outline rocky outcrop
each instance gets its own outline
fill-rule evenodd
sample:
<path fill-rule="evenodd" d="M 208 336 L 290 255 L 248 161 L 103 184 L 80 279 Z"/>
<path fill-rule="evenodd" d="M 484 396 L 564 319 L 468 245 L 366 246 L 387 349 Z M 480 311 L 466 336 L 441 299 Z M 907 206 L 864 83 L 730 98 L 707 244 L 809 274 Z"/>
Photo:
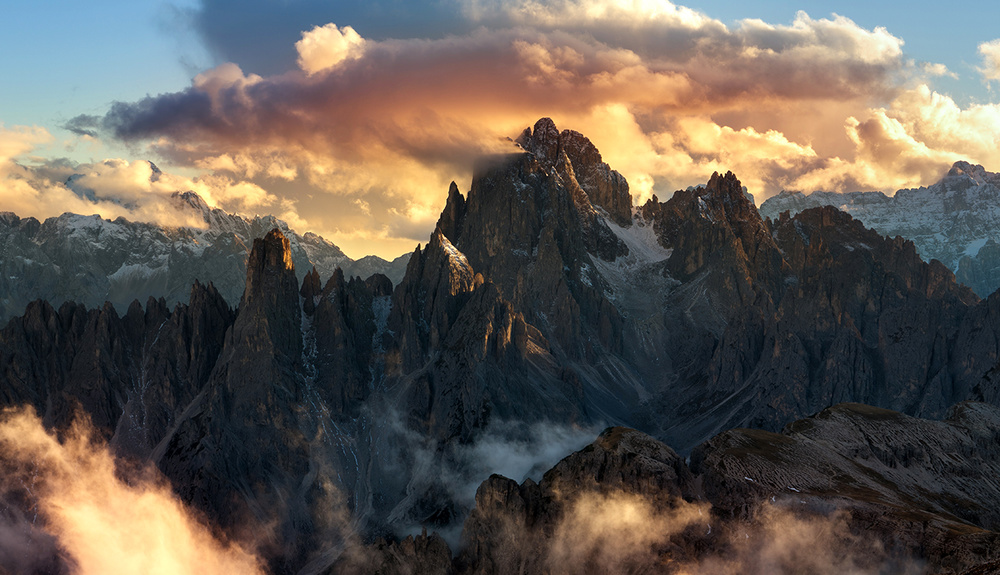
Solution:
<path fill-rule="evenodd" d="M 537 483 L 529 479 L 519 485 L 513 480 L 495 474 L 483 483 L 476 493 L 476 506 L 465 523 L 462 535 L 462 551 L 457 560 L 460 572 L 476 574 L 572 572 L 571 564 L 552 565 L 554 541 L 566 537 L 562 528 L 581 503 L 589 507 L 590 502 L 597 501 L 596 512 L 587 520 L 602 522 L 602 502 L 611 502 L 615 508 L 621 496 L 641 498 L 643 510 L 632 509 L 633 513 L 669 513 L 694 494 L 693 477 L 680 457 L 668 447 L 639 432 L 623 428 L 608 428 L 594 443 L 562 460 Z M 579 554 L 571 559 L 580 565 L 588 563 L 586 542 L 580 543 Z M 626 499 L 622 504 L 626 508 L 636 500 Z M 604 525 L 596 525 L 595 532 L 607 529 Z M 558 542 L 572 545 L 571 540 Z M 590 567 L 601 569 L 599 564 Z"/>
<path fill-rule="evenodd" d="M 493 476 L 481 485 L 463 533 L 463 551 L 456 562 L 461 573 L 564 573 L 582 569 L 626 568 L 637 571 L 687 572 L 724 564 L 733 572 L 782 572 L 854 569 L 896 573 L 925 563 L 935 573 L 962 573 L 997 561 L 997 485 L 992 479 L 999 464 L 1000 411 L 985 404 L 960 404 L 945 421 L 922 420 L 858 404 L 842 404 L 792 424 L 781 434 L 744 429 L 729 431 L 700 446 L 692 453 L 690 469 L 672 450 L 642 433 L 622 428 L 607 429 L 592 445 L 564 459 L 538 483 Z"/>

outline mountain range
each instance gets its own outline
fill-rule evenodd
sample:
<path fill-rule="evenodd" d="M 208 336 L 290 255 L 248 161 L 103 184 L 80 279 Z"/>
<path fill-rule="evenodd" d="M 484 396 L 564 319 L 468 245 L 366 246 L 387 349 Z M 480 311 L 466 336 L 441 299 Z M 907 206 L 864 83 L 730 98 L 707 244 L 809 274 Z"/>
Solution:
<path fill-rule="evenodd" d="M 148 297 L 161 298 L 171 307 L 185 300 L 194 280 L 213 284 L 232 306 L 238 303 L 244 289 L 247 257 L 254 239 L 277 227 L 289 238 L 293 258 L 302 276 L 313 267 L 328 277 L 338 266 L 349 275 L 368 276 L 379 271 L 399 282 L 405 267 L 405 257 L 389 262 L 370 255 L 355 261 L 348 257 L 335 245 L 312 233 L 300 235 L 274 216 L 243 217 L 210 207 L 194 192 L 174 192 L 171 198 L 172 207 L 181 214 L 203 222 L 203 227 L 167 227 L 119 218 L 114 220 L 68 213 L 40 222 L 34 218 L 21 218 L 10 212 L 0 213 L 0 323 L 22 313 L 30 301 L 44 299 L 55 305 L 70 300 L 96 308 L 109 301 L 122 313 L 135 300 L 145 301 Z"/>
<path fill-rule="evenodd" d="M 434 233 L 408 257 L 402 278 L 300 268 L 290 233 L 278 226 L 252 240 L 237 308 L 214 283 L 194 282 L 187 302 L 170 307 L 162 297 L 126 306 L 35 300 L 0 332 L 0 398 L 5 406 L 31 405 L 49 429 L 64 430 L 83 412 L 122 460 L 157 467 L 178 496 L 227 533 L 270 533 L 256 548 L 271 573 L 472 573 L 689 572 L 833 572 L 996 572 L 1000 450 L 1000 294 L 981 299 L 939 261 L 925 262 L 909 239 L 884 237 L 844 211 L 824 206 L 764 219 L 734 174 L 714 174 L 706 184 L 634 207 L 627 183 L 586 137 L 543 118 L 517 137 L 511 153 L 479 159 L 466 194 L 453 182 Z"/>
<path fill-rule="evenodd" d="M 829 205 L 847 212 L 873 230 L 891 237 L 900 236 L 914 242 L 918 252 L 925 260 L 937 259 L 954 272 L 959 282 L 970 287 L 981 297 L 986 297 L 1000 287 L 1000 174 L 988 172 L 981 166 L 959 160 L 939 182 L 927 187 L 899 190 L 892 197 L 880 192 L 853 192 L 849 193 L 817 192 L 805 195 L 800 192 L 783 192 L 764 201 L 760 207 L 761 216 L 776 219 L 784 210 L 794 214 L 808 208 Z"/>

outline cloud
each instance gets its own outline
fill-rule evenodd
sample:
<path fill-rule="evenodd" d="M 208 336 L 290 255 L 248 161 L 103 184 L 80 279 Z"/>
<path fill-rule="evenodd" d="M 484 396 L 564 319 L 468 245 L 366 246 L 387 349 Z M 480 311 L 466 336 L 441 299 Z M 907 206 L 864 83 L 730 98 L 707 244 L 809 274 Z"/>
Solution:
<path fill-rule="evenodd" d="M 710 505 L 677 501 L 671 509 L 663 510 L 657 509 L 643 496 L 620 492 L 607 494 L 585 493 L 568 504 L 568 510 L 561 518 L 554 530 L 545 562 L 551 573 L 558 575 L 589 572 L 609 574 L 643 572 L 658 563 L 656 549 L 692 525 L 708 525 Z"/>
<path fill-rule="evenodd" d="M 320 71 L 333 69 L 346 60 L 359 58 L 364 54 L 365 40 L 350 25 L 339 29 L 336 24 L 330 23 L 322 27 L 318 26 L 307 32 L 302 32 L 302 39 L 294 44 L 299 55 L 298 62 L 300 68 L 309 74 L 314 74 Z"/>
<path fill-rule="evenodd" d="M 16 126 L 12 128 L 6 128 L 0 123 L 0 162 L 8 162 L 18 157 L 29 153 L 41 144 L 50 142 L 54 139 L 49 132 L 43 128 L 36 127 Z"/>
<path fill-rule="evenodd" d="M 776 573 L 842 574 L 919 573 L 925 571 L 917 561 L 887 552 L 880 538 L 856 530 L 850 511 L 839 509 L 813 510 L 805 502 L 785 501 L 764 502 L 745 508 L 745 515 L 714 514 L 709 503 L 678 499 L 656 505 L 651 497 L 619 491 L 585 492 L 561 502 L 562 511 L 552 526 L 524 533 L 525 526 L 506 523 L 499 528 L 509 530 L 497 538 L 522 543 L 515 553 L 540 553 L 548 571 L 554 574 L 596 572 L 612 574 L 627 573 L 666 572 L 688 575 L 762 575 Z"/>
<path fill-rule="evenodd" d="M 980 43 L 977 50 L 982 57 L 982 65 L 978 69 L 986 81 L 1000 81 L 1000 39 L 991 41 Z"/>
<path fill-rule="evenodd" d="M 112 158 L 99 162 L 80 164 L 66 160 L 37 160 L 30 156 L 39 146 L 52 141 L 51 135 L 43 129 L 22 127 L 7 129 L 0 127 L 0 201 L 5 209 L 23 217 L 49 218 L 69 212 L 87 215 L 96 214 L 109 219 L 121 217 L 134 221 L 154 222 L 168 226 L 204 227 L 202 216 L 186 209 L 180 209 L 171 196 L 176 192 L 195 191 L 211 206 L 238 213 L 277 213 L 307 228 L 310 223 L 297 215 L 297 205 L 291 199 L 280 199 L 260 186 L 234 174 L 212 173 L 192 178 L 161 171 L 149 161 Z M 287 177 L 288 168 L 277 159 L 259 168 L 262 172 L 280 177 Z"/>
<path fill-rule="evenodd" d="M 203 523 L 177 499 L 166 482 L 153 471 L 129 473 L 119 467 L 105 445 L 95 439 L 94 432 L 86 422 L 76 422 L 61 441 L 44 429 L 39 418 L 29 409 L 6 411 L 0 417 L 0 486 L 5 497 L 5 509 L 27 510 L 19 523 L 5 525 L 0 531 L 0 557 L 25 538 L 45 542 L 39 531 L 52 538 L 59 550 L 54 558 L 52 543 L 22 547 L 16 550 L 22 564 L 29 567 L 65 561 L 80 575 L 106 575 L 144 573 L 163 575 L 190 573 L 220 574 L 229 573 L 263 574 L 262 566 L 253 554 L 235 543 L 217 539 L 210 526 Z M 32 523 L 25 522 L 29 513 Z"/>

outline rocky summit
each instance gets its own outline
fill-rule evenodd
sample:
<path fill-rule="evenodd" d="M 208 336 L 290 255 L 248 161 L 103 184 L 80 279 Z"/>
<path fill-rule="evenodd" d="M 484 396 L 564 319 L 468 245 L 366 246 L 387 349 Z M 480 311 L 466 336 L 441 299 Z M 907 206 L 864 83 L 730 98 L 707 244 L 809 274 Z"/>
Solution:
<path fill-rule="evenodd" d="M 78 413 L 86 414 L 123 460 L 159 468 L 180 498 L 234 539 L 254 533 L 254 547 L 271 573 L 544 573 L 689 571 L 702 564 L 723 572 L 818 572 L 819 564 L 861 572 L 986 569 L 996 557 L 997 407 L 1000 403 L 1000 295 L 981 299 L 939 261 L 925 262 L 913 241 L 882 236 L 845 212 L 827 205 L 763 219 L 734 173 L 715 174 L 703 185 L 633 207 L 627 184 L 586 137 L 543 119 L 517 137 L 508 153 L 480 159 L 467 192 L 451 184 L 436 229 L 408 258 L 399 281 L 377 273 L 363 280 L 336 268 L 331 272 L 296 258 L 295 237 L 278 226 L 252 239 L 236 309 L 213 283 L 195 282 L 187 304 L 153 298 L 126 308 L 37 301 L 0 331 L 0 396 L 6 406 L 33 405 L 51 428 L 64 431 Z M 824 547 L 805 552 L 787 533 L 821 537 Z"/>

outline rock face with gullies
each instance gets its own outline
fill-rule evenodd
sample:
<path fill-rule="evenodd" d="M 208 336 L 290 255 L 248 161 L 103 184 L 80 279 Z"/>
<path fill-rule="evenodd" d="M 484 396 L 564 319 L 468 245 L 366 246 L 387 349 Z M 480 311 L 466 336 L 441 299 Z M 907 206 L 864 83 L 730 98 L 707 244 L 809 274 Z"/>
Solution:
<path fill-rule="evenodd" d="M 303 409 L 307 401 L 303 349 L 303 324 L 300 296 L 288 240 L 276 229 L 255 240 L 248 262 L 246 287 L 233 327 L 227 332 L 224 347 L 203 391 L 185 411 L 185 417 L 163 441 L 164 447 L 159 464 L 185 500 L 193 502 L 227 530 L 247 528 L 262 530 L 273 524 L 277 534 L 263 549 L 273 571 L 295 570 L 324 537 L 330 537 L 331 526 L 324 519 L 330 493 L 325 481 L 317 481 L 310 469 L 321 464 L 312 446 L 313 433 L 309 413 Z M 307 281 L 301 289 L 308 293 L 315 281 Z"/>
<path fill-rule="evenodd" d="M 465 255 L 458 250 L 440 230 L 436 230 L 427 245 L 422 249 L 418 246 L 408 263 L 406 275 L 393 294 L 393 304 L 388 327 L 397 335 L 399 368 L 405 373 L 419 368 L 424 364 L 431 350 L 438 348 L 477 283 L 482 283 L 482 277 L 477 278 Z"/>
<path fill-rule="evenodd" d="M 762 216 L 775 220 L 784 210 L 794 214 L 808 208 L 829 205 L 846 211 L 872 229 L 889 237 L 898 235 L 913 241 L 919 254 L 927 261 L 937 259 L 957 274 L 958 280 L 971 288 L 981 297 L 985 297 L 1000 287 L 1000 275 L 996 273 L 998 259 L 996 245 L 1000 240 L 1000 175 L 964 161 L 957 161 L 941 180 L 931 186 L 896 191 L 891 197 L 879 192 L 856 192 L 846 193 L 814 192 L 808 195 L 797 192 L 784 192 L 765 201 L 760 208 Z"/>
<path fill-rule="evenodd" d="M 485 158 L 477 164 L 467 198 L 453 188 L 438 228 L 467 259 L 474 270 L 499 288 L 501 295 L 547 339 L 553 355 L 564 369 L 566 380 L 580 380 L 592 415 L 618 420 L 629 410 L 624 403 L 637 396 L 638 383 L 630 369 L 621 365 L 618 357 L 624 348 L 622 314 L 605 296 L 611 288 L 597 269 L 598 262 L 611 262 L 628 254 L 629 248 L 613 231 L 606 217 L 598 211 L 574 174 L 584 167 L 574 164 L 560 144 L 561 137 L 550 120 L 541 120 L 518 139 L 528 152 Z M 609 386 L 595 381 L 603 376 L 592 369 L 597 363 L 632 375 Z M 576 136 L 564 133 L 568 141 L 576 141 Z"/>
<path fill-rule="evenodd" d="M 493 417 L 524 421 L 536 421 L 555 414 L 560 420 L 575 421 L 582 408 L 579 387 L 564 379 L 547 340 L 503 295 L 497 285 L 483 279 L 439 228 L 426 246 L 412 255 L 407 275 L 394 292 L 392 310 L 388 319 L 388 329 L 395 336 L 387 357 L 387 376 L 401 382 L 405 390 L 403 403 L 411 421 L 429 436 L 445 440 L 453 438 L 469 439 Z"/>
<path fill-rule="evenodd" d="M 937 573 L 958 573 L 993 564 L 998 559 L 1000 486 L 993 480 L 1000 468 L 1000 410 L 986 404 L 966 403 L 956 406 L 945 421 L 922 420 L 858 404 L 842 404 L 790 425 L 780 434 L 747 429 L 729 430 L 695 449 L 690 468 L 668 447 L 641 433 L 623 428 L 609 428 L 591 445 L 565 458 L 538 483 L 528 480 L 520 484 L 496 474 L 481 484 L 463 532 L 463 550 L 456 562 L 460 573 L 564 573 L 627 567 L 632 572 L 690 572 L 725 564 L 732 572 L 781 572 L 835 569 L 898 573 L 923 565 Z"/>
<path fill-rule="evenodd" d="M 47 426 L 65 429 L 80 408 L 111 441 L 119 453 L 141 458 L 150 456 L 159 441 L 202 388 L 222 349 L 225 335 L 233 322 L 234 314 L 213 286 L 193 285 L 188 303 L 168 310 L 163 300 L 149 299 L 144 310 L 136 301 L 122 317 L 110 306 L 91 310 L 68 301 L 57 310 L 44 301 L 30 303 L 24 316 L 13 319 L 0 333 L 0 399 L 5 406 L 33 405 Z"/>
<path fill-rule="evenodd" d="M 392 283 L 386 276 L 376 274 L 363 281 L 356 277 L 346 281 L 342 272 L 337 269 L 320 292 L 307 291 L 303 285 L 303 308 L 306 315 L 304 361 L 310 383 L 335 413 L 356 417 L 364 401 L 385 375 L 382 354 L 386 346 L 386 325 L 391 303 Z"/>
<path fill-rule="evenodd" d="M 674 409 L 664 404 L 660 412 L 673 413 L 676 423 L 662 435 L 676 445 L 686 445 L 704 428 L 702 440 L 728 427 L 746 426 L 777 430 L 784 422 L 840 401 L 860 401 L 924 416 L 941 417 L 950 404 L 975 397 L 955 383 L 956 375 L 949 367 L 948 352 L 964 316 L 978 300 L 971 291 L 955 283 L 953 275 L 939 263 L 923 264 L 910 241 L 884 239 L 844 213 L 829 207 L 808 210 L 791 218 L 784 216 L 772 224 L 769 250 L 757 253 L 781 255 L 779 274 L 774 267 L 754 265 L 765 281 L 746 282 L 755 286 L 752 308 L 721 307 L 724 327 L 714 336 L 718 342 L 704 371 L 685 374 L 690 383 L 679 386 L 693 401 Z M 715 275 L 735 268 L 734 277 L 744 278 L 741 259 L 712 268 Z M 722 291 L 709 282 L 706 294 Z M 699 420 L 713 423 L 702 429 Z M 711 411 L 697 414 L 709 406 Z"/>
<path fill-rule="evenodd" d="M 965 255 L 959 259 L 956 279 L 961 283 L 968 286 L 983 298 L 1000 288 L 1000 243 L 992 238 L 988 238 L 974 255 Z"/>

